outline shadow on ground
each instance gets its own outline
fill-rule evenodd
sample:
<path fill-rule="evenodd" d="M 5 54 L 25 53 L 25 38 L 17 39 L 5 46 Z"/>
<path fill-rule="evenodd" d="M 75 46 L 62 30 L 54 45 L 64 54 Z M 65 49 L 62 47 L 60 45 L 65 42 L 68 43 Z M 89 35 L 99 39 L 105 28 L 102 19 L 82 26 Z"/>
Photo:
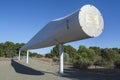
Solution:
<path fill-rule="evenodd" d="M 117 72 L 113 69 L 96 69 L 84 70 L 72 69 L 74 68 L 70 69 L 65 69 L 65 74 L 62 76 L 65 77 L 75 80 L 73 79 L 78 80 L 120 80 L 120 73 L 115 73 Z"/>
<path fill-rule="evenodd" d="M 13 60 L 11 60 L 11 64 L 16 72 L 18 73 L 30 75 L 44 75 L 44 73 L 40 71 L 38 71 L 36 70 L 21 64 Z"/>
<path fill-rule="evenodd" d="M 67 68 L 69 69 L 64 69 L 64 74 L 61 76 L 64 77 L 69 78 L 71 80 L 120 80 L 120 72 L 115 70 L 116 69 L 93 69 L 83 70 L 71 68 Z M 25 74 L 30 75 L 44 75 L 45 73 L 52 74 L 56 76 L 58 76 L 57 73 L 48 72 L 44 71 L 38 71 L 34 69 L 21 64 L 13 60 L 11 60 L 11 64 L 17 73 Z"/>

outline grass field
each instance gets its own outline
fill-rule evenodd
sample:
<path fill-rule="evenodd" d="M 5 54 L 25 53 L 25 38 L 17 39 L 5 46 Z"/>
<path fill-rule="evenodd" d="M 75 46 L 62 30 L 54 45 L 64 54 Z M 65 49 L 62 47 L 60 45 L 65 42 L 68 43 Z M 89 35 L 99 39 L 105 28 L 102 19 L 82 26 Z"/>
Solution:
<path fill-rule="evenodd" d="M 111 69 L 96 69 L 82 70 L 76 69 L 65 67 L 64 72 L 65 70 L 65 72 L 61 77 L 58 73 L 59 66 L 52 63 L 50 60 L 46 59 L 30 59 L 29 64 L 27 64 L 26 65 L 25 60 L 17 61 L 8 59 L 6 60 L 1 60 L 0 63 L 0 80 L 120 80 L 120 74 L 119 70 Z"/>

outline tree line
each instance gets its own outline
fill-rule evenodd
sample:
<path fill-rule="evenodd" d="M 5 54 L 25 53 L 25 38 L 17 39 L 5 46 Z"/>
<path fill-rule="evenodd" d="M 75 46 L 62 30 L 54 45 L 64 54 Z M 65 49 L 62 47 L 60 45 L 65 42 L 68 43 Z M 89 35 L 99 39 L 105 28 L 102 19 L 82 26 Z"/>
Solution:
<path fill-rule="evenodd" d="M 8 58 L 12 58 L 13 57 L 18 56 L 19 52 L 19 49 L 24 45 L 26 44 L 22 43 L 15 43 L 8 41 L 4 42 L 6 43 L 0 43 L 0 57 Z M 34 52 L 31 52 L 29 53 L 30 57 L 41 57 L 43 56 Z M 22 51 L 21 54 L 21 56 L 26 56 L 26 51 Z"/>
<path fill-rule="evenodd" d="M 92 65 L 98 66 L 111 67 L 116 67 L 120 68 L 120 49 L 118 48 L 102 48 L 94 46 L 87 48 L 86 46 L 82 45 L 79 46 L 78 50 L 77 50 L 71 46 L 69 45 L 64 45 L 64 56 L 66 56 L 67 53 L 69 56 L 69 57 L 67 56 L 66 58 L 70 58 L 68 59 L 63 58 L 65 59 L 63 60 L 69 60 L 69 62 L 73 63 L 73 66 L 77 68 L 87 68 Z M 46 54 L 46 56 L 52 58 L 57 57 L 59 60 L 59 47 L 57 44 L 54 48 L 53 46 L 53 49 L 52 49 L 50 54 Z"/>
<path fill-rule="evenodd" d="M 73 47 L 70 45 L 65 45 L 63 46 L 64 48 L 64 60 L 67 62 L 73 63 L 73 66 L 79 68 L 87 68 L 92 65 L 105 66 L 109 66 L 107 67 L 112 66 L 119 67 L 120 69 L 120 49 L 118 48 L 102 48 L 94 46 L 90 47 L 87 48 L 86 46 L 82 45 L 81 44 L 77 50 Z M 8 41 L 7 42 L 1 43 L 0 44 L 0 57 L 11 58 L 15 56 L 18 56 L 19 50 L 23 45 L 26 45 L 23 43 L 15 43 Z M 45 57 L 54 58 L 52 59 L 56 58 L 59 60 L 59 45 L 55 45 L 57 46 L 54 46 L 50 53 L 45 55 Z M 30 53 L 30 57 L 37 57 L 39 58 L 43 56 L 40 54 L 35 53 L 31 52 Z M 21 54 L 21 56 L 26 56 L 26 51 L 22 51 Z"/>

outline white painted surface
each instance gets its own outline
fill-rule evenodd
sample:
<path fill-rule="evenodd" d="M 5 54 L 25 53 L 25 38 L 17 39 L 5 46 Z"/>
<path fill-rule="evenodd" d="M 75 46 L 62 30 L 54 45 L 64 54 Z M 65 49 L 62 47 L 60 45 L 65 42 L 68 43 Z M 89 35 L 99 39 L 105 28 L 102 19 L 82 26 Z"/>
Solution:
<path fill-rule="evenodd" d="M 103 19 L 101 14 L 97 8 L 91 5 L 86 5 L 84 6 L 80 9 L 74 13 L 71 14 L 67 16 L 54 20 L 50 22 L 32 38 L 27 44 L 20 49 L 21 50 L 35 49 L 47 47 L 58 44 L 63 43 L 71 42 L 74 41 L 84 39 L 95 37 L 96 37 L 101 34 L 103 30 L 103 26 L 104 24 Z"/>
<path fill-rule="evenodd" d="M 60 74 L 63 74 L 64 70 L 63 65 L 64 61 L 63 63 L 63 49 L 62 44 L 69 42 L 90 38 L 99 36 L 102 33 L 104 24 L 103 18 L 99 10 L 95 7 L 91 5 L 86 5 L 84 6 L 79 10 L 74 13 L 64 17 L 54 20 L 50 22 L 41 30 L 25 45 L 19 50 L 27 50 L 27 60 L 26 62 L 28 63 L 29 56 L 29 52 L 28 50 L 41 48 L 48 47 L 53 45 L 60 44 L 60 50 L 59 55 L 60 53 L 60 59 L 59 70 Z"/>
<path fill-rule="evenodd" d="M 29 51 L 27 49 L 27 55 L 26 62 L 28 65 L 29 61 Z"/>
<path fill-rule="evenodd" d="M 60 74 L 63 74 L 64 72 L 64 66 L 63 53 L 63 44 L 59 44 L 59 54 L 60 58 L 59 69 Z"/>
<path fill-rule="evenodd" d="M 20 60 L 20 56 L 21 52 L 19 49 L 19 53 L 18 60 Z"/>

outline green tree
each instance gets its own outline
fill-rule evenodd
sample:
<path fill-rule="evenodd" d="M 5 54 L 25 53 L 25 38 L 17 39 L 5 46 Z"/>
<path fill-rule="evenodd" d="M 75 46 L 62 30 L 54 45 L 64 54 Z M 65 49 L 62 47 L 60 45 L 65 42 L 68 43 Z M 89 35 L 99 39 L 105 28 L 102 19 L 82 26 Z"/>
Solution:
<path fill-rule="evenodd" d="M 1 43 L 0 44 L 0 57 L 4 57 L 4 53 L 3 46 L 5 44 Z"/>
<path fill-rule="evenodd" d="M 69 54 L 68 53 L 64 53 L 64 62 L 67 63 L 69 62 Z"/>
<path fill-rule="evenodd" d="M 101 55 L 101 48 L 100 47 L 92 46 L 93 47 L 89 47 L 89 49 L 93 49 L 97 55 Z"/>
<path fill-rule="evenodd" d="M 69 61 L 72 62 L 73 62 L 74 56 L 75 52 L 76 54 L 76 49 L 69 45 L 65 45 L 64 48 L 64 54 L 65 52 L 68 57 L 69 55 Z"/>
<path fill-rule="evenodd" d="M 30 57 L 32 57 L 41 58 L 42 56 L 42 55 L 35 52 L 31 52 L 29 53 Z"/>
<path fill-rule="evenodd" d="M 102 58 L 106 60 L 106 61 L 110 61 L 110 62 L 115 60 L 116 54 L 117 54 L 114 50 L 106 48 L 101 50 L 101 54 Z"/>
<path fill-rule="evenodd" d="M 74 56 L 74 58 L 73 63 L 75 67 L 80 68 L 87 68 L 91 65 L 93 65 L 96 60 L 96 55 L 94 50 L 92 49 L 86 48 L 86 47 L 82 45 L 83 46 L 80 46 L 77 52 Z"/>
<path fill-rule="evenodd" d="M 18 56 L 19 50 L 23 45 L 26 45 L 23 43 L 15 43 L 8 41 L 4 42 L 6 43 L 0 43 L 0 57 L 4 57 L 9 58 L 16 56 Z M 21 56 L 26 56 L 26 51 L 22 51 L 21 54 Z M 36 57 L 40 57 L 42 55 L 36 54 L 35 53 Z M 33 53 L 31 52 L 30 52 L 31 54 Z"/>
<path fill-rule="evenodd" d="M 8 41 L 4 43 L 4 48 L 7 50 L 5 52 L 6 56 L 4 57 L 13 57 L 14 55 L 14 44 L 15 43 L 11 42 Z"/>
<path fill-rule="evenodd" d="M 51 57 L 56 57 L 54 56 L 59 57 L 59 45 L 57 45 L 54 47 L 53 48 L 51 51 Z"/>
<path fill-rule="evenodd" d="M 83 45 L 79 46 L 79 48 L 77 52 L 77 53 L 86 52 L 87 48 Z"/>
<path fill-rule="evenodd" d="M 64 47 L 64 52 L 70 55 L 69 56 L 71 59 L 76 52 L 76 49 L 69 45 L 65 46 Z"/>

